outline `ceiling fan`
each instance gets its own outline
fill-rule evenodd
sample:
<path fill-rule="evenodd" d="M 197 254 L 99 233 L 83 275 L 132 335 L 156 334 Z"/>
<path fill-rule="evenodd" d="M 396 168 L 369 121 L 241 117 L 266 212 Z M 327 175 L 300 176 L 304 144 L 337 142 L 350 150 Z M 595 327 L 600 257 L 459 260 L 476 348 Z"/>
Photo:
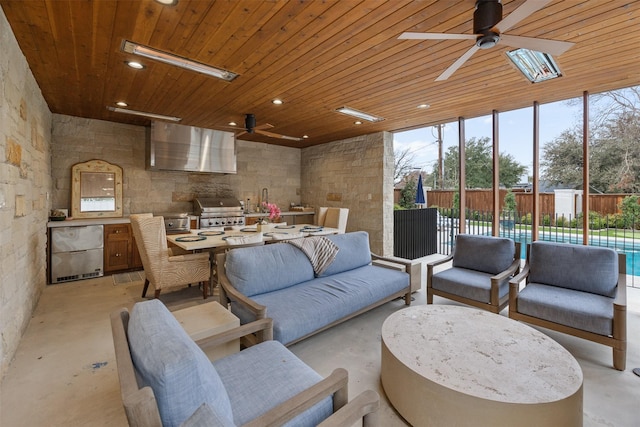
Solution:
<path fill-rule="evenodd" d="M 489 49 L 499 44 L 542 52 L 553 55 L 560 55 L 570 48 L 575 43 L 554 40 L 508 35 L 503 33 L 547 4 L 552 0 L 527 0 L 504 19 L 502 17 L 502 5 L 500 0 L 477 0 L 473 17 L 474 29 L 474 34 L 423 33 L 407 32 L 401 34 L 397 39 L 428 40 L 475 40 L 475 44 L 439 76 L 435 81 L 442 81 L 447 79 L 471 57 L 478 49 Z"/>
<path fill-rule="evenodd" d="M 237 137 L 246 133 L 251 134 L 255 133 L 274 138 L 290 140 L 297 141 L 301 141 L 303 138 L 288 136 L 266 131 L 266 129 L 270 129 L 274 127 L 274 126 L 268 123 L 260 125 L 256 125 L 256 119 L 254 114 L 245 114 L 245 127 L 243 128 L 235 126 L 231 126 L 227 128 L 242 130 L 235 136 Z"/>

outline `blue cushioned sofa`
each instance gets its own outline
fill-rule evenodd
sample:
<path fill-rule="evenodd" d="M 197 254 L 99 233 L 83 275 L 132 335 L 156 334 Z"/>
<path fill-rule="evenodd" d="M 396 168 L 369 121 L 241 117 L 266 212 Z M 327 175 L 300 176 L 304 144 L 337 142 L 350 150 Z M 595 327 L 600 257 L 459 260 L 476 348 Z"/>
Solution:
<path fill-rule="evenodd" d="M 535 241 L 528 247 L 527 262 L 521 273 L 510 281 L 509 317 L 515 319 L 589 340 L 612 347 L 614 368 L 624 371 L 626 363 L 626 259 L 624 254 L 618 254 L 612 249 L 602 247 Z M 525 285 L 521 290 L 521 283 L 524 279 Z"/>
<path fill-rule="evenodd" d="M 272 331 L 270 319 L 264 319 L 194 342 L 160 300 L 156 299 L 135 304 L 131 312 L 123 308 L 110 314 L 122 398 L 129 425 L 138 427 L 255 426 L 277 425 L 296 426 L 342 426 L 362 422 L 364 427 L 377 425 L 376 411 L 379 405 L 379 397 L 375 391 L 367 390 L 348 403 L 348 376 L 346 370 L 338 368 L 325 379 L 298 358 L 279 342 L 271 340 Z M 262 342 L 211 363 L 201 348 L 218 345 L 256 332 Z"/>
<path fill-rule="evenodd" d="M 271 244 L 259 247 L 235 249 L 217 257 L 220 280 L 220 301 L 223 306 L 231 305 L 232 312 L 240 318 L 242 324 L 266 317 L 273 319 L 273 338 L 287 346 L 391 300 L 404 296 L 406 305 L 410 304 L 411 299 L 410 276 L 413 265 L 412 261 L 385 258 L 371 254 L 368 233 L 360 231 L 350 233 L 327 236 L 339 249 L 334 260 L 323 273 L 316 277 L 311 263 L 306 255 L 295 246 L 287 243 Z M 372 260 L 381 260 L 403 265 L 405 271 L 372 264 Z"/>

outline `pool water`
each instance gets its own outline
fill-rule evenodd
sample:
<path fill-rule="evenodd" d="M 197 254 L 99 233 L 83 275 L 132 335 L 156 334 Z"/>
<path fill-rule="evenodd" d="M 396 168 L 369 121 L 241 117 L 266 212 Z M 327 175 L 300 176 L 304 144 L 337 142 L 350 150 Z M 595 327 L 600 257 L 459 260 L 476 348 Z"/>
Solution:
<path fill-rule="evenodd" d="M 610 239 L 606 240 L 598 239 L 593 239 L 589 241 L 589 245 L 607 247 L 614 249 L 619 253 L 625 254 L 626 258 L 628 275 L 640 276 L 640 241 L 636 245 L 635 241 L 628 239 L 624 240 L 620 239 L 614 240 Z M 510 238 L 516 242 L 521 243 L 521 258 L 526 259 L 526 248 L 528 243 L 531 243 L 531 233 L 521 232 L 519 233 L 501 233 L 501 237 L 505 237 Z M 582 236 L 566 236 L 556 235 L 550 236 L 542 234 L 538 240 L 563 243 L 582 244 Z"/>

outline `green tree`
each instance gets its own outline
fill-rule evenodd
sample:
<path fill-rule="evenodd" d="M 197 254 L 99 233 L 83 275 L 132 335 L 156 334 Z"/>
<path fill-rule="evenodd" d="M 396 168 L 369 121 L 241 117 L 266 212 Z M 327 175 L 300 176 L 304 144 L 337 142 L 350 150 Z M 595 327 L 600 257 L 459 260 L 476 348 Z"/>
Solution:
<path fill-rule="evenodd" d="M 640 206 L 638 203 L 639 197 L 634 195 L 635 196 L 628 196 L 623 199 L 619 207 L 622 213 L 622 218 L 624 227 L 629 229 L 636 228 L 636 229 L 640 228 Z"/>
<path fill-rule="evenodd" d="M 515 212 L 517 207 L 515 195 L 512 191 L 508 190 L 504 198 L 504 210 L 510 212 Z"/>
<path fill-rule="evenodd" d="M 477 138 L 473 137 L 466 141 L 465 146 L 465 154 L 466 184 L 467 188 L 491 188 L 493 181 L 493 172 L 492 147 L 491 140 L 487 137 Z M 500 153 L 499 162 L 500 172 L 499 179 L 500 185 L 508 188 L 512 187 L 520 181 L 520 177 L 527 171 L 526 166 L 520 164 L 509 154 Z M 444 175 L 445 187 L 450 189 L 458 187 L 459 179 L 459 169 L 458 165 L 459 151 L 457 146 L 453 146 L 448 148 L 444 156 Z M 431 176 L 437 172 L 437 165 L 435 165 Z"/>
<path fill-rule="evenodd" d="M 417 184 L 415 180 L 411 179 L 411 180 L 407 181 L 405 187 L 401 191 L 399 203 L 401 207 L 406 209 L 410 209 L 415 207 L 415 200 L 417 188 Z"/>

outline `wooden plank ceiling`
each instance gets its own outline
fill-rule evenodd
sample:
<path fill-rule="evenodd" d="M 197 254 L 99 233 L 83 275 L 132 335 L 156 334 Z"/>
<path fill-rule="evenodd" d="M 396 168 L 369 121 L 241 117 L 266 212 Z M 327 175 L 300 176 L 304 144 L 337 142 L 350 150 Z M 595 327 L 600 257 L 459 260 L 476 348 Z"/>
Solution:
<path fill-rule="evenodd" d="M 640 1 L 554 0 L 510 29 L 506 34 L 574 42 L 574 46 L 556 59 L 565 76 L 551 81 L 531 85 L 510 63 L 504 52 L 511 48 L 501 44 L 489 50 L 480 50 L 448 80 L 438 82 L 434 79 L 473 45 L 473 40 L 397 40 L 401 32 L 473 33 L 474 1 L 424 0 L 225 1 L 179 0 L 176 6 L 164 6 L 152 0 L 118 1 L 0 0 L 5 14 L 49 106 L 54 113 L 148 126 L 148 119 L 106 110 L 117 101 L 126 101 L 130 109 L 180 117 L 182 124 L 222 130 L 231 120 L 243 125 L 245 113 L 255 113 L 257 124 L 272 123 L 272 132 L 298 137 L 309 135 L 301 142 L 244 134 L 242 139 L 296 147 L 304 147 L 374 132 L 408 129 L 503 111 L 580 96 L 585 91 L 593 93 L 640 84 Z M 122 52 L 121 45 L 125 39 L 240 74 L 231 83 Z M 333 111 L 345 105 L 383 117 L 385 121 L 355 125 L 354 119 Z M 503 0 L 504 18 L 525 0 Z M 147 67 L 137 72 L 124 64 L 134 58 Z M 276 107 L 270 100 L 280 98 L 285 104 Z M 422 103 L 431 105 L 428 109 L 417 109 Z"/>

